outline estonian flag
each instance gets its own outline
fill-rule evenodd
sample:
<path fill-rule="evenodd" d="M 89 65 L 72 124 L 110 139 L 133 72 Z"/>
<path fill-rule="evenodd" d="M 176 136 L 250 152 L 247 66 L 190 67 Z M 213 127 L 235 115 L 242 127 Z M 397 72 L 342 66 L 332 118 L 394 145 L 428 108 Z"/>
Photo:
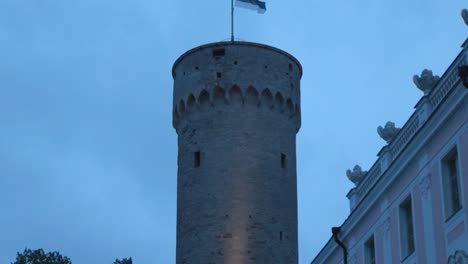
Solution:
<path fill-rule="evenodd" d="M 236 0 L 236 6 L 239 7 L 243 7 L 248 9 L 255 10 L 259 13 L 263 14 L 266 10 L 266 3 L 258 0 Z"/>

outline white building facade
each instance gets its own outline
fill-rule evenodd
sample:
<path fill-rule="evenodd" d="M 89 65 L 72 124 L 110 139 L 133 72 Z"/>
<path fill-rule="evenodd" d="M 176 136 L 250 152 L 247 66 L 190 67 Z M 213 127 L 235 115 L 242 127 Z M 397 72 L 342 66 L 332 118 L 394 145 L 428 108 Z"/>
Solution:
<path fill-rule="evenodd" d="M 453 263 L 468 263 L 468 96 L 468 91 L 459 76 L 459 66 L 468 64 L 468 38 L 463 45 L 462 50 L 442 76 L 434 76 L 431 71 L 426 70 L 419 76 L 414 77 L 415 85 L 425 93 L 415 107 L 415 111 L 401 129 L 397 128 L 390 122 L 384 127 L 378 129 L 379 134 L 387 143 L 378 154 L 378 158 L 368 172 L 361 170 L 358 166 L 347 172 L 348 177 L 357 185 L 346 195 L 350 200 L 351 213 L 348 217 L 313 260 L 311 264 L 334 263 L 386 264 L 391 263 L 426 263 L 430 264 Z"/>

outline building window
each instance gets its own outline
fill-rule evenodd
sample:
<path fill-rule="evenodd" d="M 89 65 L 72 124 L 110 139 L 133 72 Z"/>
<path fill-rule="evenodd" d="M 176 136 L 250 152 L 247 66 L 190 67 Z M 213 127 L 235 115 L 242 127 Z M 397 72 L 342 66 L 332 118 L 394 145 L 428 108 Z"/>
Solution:
<path fill-rule="evenodd" d="M 455 147 L 442 161 L 442 171 L 443 191 L 445 211 L 445 217 L 447 221 L 450 218 L 462 208 L 461 203 L 459 184 L 458 153 Z"/>
<path fill-rule="evenodd" d="M 364 247 L 365 253 L 365 264 L 375 264 L 375 247 L 374 236 L 372 235 L 365 243 Z"/>
<path fill-rule="evenodd" d="M 286 155 L 283 153 L 281 153 L 281 168 L 286 168 Z"/>
<path fill-rule="evenodd" d="M 200 151 L 196 151 L 195 153 L 194 151 L 194 156 L 193 163 L 195 168 L 200 167 L 201 162 L 201 158 Z"/>
<path fill-rule="evenodd" d="M 401 248 L 401 255 L 403 259 L 407 257 L 413 253 L 415 249 L 413 219 L 412 204 L 411 195 L 400 204 L 399 209 L 400 234 Z"/>

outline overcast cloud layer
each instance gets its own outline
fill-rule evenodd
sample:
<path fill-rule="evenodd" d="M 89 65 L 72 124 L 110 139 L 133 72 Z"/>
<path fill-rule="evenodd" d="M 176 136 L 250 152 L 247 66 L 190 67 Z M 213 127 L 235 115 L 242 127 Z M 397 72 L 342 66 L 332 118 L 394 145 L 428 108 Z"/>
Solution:
<path fill-rule="evenodd" d="M 59 251 L 70 257 L 75 264 L 94 264 L 111 263 L 116 258 L 132 256 L 135 264 L 175 263 L 176 185 L 176 135 L 171 122 L 172 87 L 171 66 L 177 57 L 194 46 L 229 39 L 230 1 L 94 0 L 66 1 L 40 0 L 0 0 L 0 263 L 10 263 L 25 247 Z M 376 134 L 376 127 L 392 119 L 399 127 L 404 124 L 422 94 L 411 82 L 412 75 L 428 67 L 440 76 L 458 53 L 467 33 L 459 12 L 468 6 L 464 0 L 441 1 L 371 0 L 289 1 L 267 0 L 268 11 L 262 16 L 248 10 L 236 10 L 236 35 L 239 39 L 268 44 L 288 51 L 300 60 L 304 69 L 302 84 L 302 128 L 297 137 L 300 263 L 309 263 L 330 237 L 330 227 L 341 224 L 349 212 L 346 194 L 352 186 L 344 172 L 358 163 L 366 170 L 374 163 L 376 154 L 385 143 Z"/>

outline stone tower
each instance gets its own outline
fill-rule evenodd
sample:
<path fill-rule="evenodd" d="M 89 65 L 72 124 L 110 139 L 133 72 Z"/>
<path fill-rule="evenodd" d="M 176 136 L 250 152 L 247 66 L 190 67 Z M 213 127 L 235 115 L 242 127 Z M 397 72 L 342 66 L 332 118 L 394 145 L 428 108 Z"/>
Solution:
<path fill-rule="evenodd" d="M 242 264 L 248 263 L 283 264 L 298 264 L 296 149 L 296 134 L 300 127 L 300 81 L 302 69 L 298 60 L 284 51 L 261 44 L 235 41 L 207 44 L 188 51 L 175 62 L 172 72 L 174 80 L 173 113 L 173 125 L 178 135 L 177 229 L 176 264 Z"/>

